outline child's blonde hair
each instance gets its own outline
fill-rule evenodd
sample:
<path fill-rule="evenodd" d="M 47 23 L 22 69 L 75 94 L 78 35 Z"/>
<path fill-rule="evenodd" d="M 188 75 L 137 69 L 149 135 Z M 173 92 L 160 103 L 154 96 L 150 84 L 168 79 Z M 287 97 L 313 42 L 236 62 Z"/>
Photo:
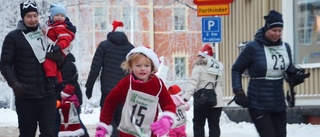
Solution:
<path fill-rule="evenodd" d="M 145 55 L 142 53 L 132 53 L 128 58 L 128 59 L 124 61 L 121 65 L 121 68 L 127 72 L 128 73 L 130 73 L 131 72 L 133 63 L 137 62 L 141 59 L 144 58 L 147 62 L 148 63 L 152 64 L 151 65 L 151 72 L 154 73 L 156 72 L 156 68 L 150 58 L 149 58 Z"/>

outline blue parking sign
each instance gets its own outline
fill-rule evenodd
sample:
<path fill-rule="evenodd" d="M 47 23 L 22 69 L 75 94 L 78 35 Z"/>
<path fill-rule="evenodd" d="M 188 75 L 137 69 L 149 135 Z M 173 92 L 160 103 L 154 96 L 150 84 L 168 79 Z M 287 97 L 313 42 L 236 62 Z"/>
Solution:
<path fill-rule="evenodd" d="M 219 17 L 211 17 L 207 18 L 202 18 L 202 42 L 210 42 L 217 43 L 221 42 L 221 18 Z"/>

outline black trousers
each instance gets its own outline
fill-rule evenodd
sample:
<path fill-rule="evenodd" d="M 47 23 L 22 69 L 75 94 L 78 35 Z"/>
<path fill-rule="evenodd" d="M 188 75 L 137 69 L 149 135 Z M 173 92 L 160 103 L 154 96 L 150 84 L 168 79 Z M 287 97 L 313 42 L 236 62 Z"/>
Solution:
<path fill-rule="evenodd" d="M 110 137 L 119 137 L 119 130 L 116 128 L 119 126 L 121 118 L 122 110 L 123 106 L 122 105 L 118 105 L 115 111 L 112 119 L 111 124 L 113 128 L 113 129 L 112 133 Z M 108 94 L 102 93 L 101 96 L 100 104 L 101 110 L 102 110 L 104 102 Z"/>
<path fill-rule="evenodd" d="M 20 133 L 19 137 L 35 137 L 37 129 L 38 123 L 39 125 L 40 137 L 53 137 L 55 136 L 54 131 L 55 118 L 56 110 L 56 94 L 42 98 L 22 99 L 16 99 L 15 102 L 16 108 L 16 112 L 18 117 L 19 129 Z"/>
<path fill-rule="evenodd" d="M 287 115 L 286 111 L 279 112 L 277 113 L 265 112 L 255 109 L 249 109 L 249 113 L 252 120 L 260 136 L 261 137 L 286 137 L 286 129 L 287 119 Z"/>
<path fill-rule="evenodd" d="M 220 129 L 219 125 L 221 113 L 222 111 L 222 107 L 216 108 L 207 108 L 195 107 L 193 113 L 194 114 L 193 123 L 194 137 L 205 137 L 205 128 L 204 128 L 206 120 L 208 121 L 209 133 L 209 137 L 220 137 Z"/>

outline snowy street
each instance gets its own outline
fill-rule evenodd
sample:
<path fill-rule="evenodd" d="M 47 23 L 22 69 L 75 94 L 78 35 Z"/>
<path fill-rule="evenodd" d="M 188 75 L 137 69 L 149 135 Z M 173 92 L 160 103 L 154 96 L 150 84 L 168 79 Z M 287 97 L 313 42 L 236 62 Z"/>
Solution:
<path fill-rule="evenodd" d="M 220 118 L 221 137 L 259 137 L 253 124 L 245 122 L 236 123 L 229 120 L 230 119 L 223 112 Z M 0 109 L 0 137 L 18 137 L 17 118 L 15 111 L 7 109 Z M 288 124 L 287 129 L 288 132 L 287 137 L 320 137 L 320 125 L 302 124 Z M 81 114 L 81 119 L 88 129 L 90 136 L 94 136 L 95 132 L 95 124 L 98 123 L 100 108 L 94 108 L 92 114 Z M 192 107 L 188 112 L 188 116 L 187 131 L 188 137 L 193 137 L 192 120 Z M 206 126 L 206 132 L 208 136 L 208 130 Z"/>

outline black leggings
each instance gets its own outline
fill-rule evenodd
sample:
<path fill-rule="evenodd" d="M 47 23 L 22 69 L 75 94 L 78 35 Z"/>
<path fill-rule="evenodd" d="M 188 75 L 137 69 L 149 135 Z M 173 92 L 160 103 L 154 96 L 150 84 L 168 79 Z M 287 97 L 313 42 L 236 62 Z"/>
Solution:
<path fill-rule="evenodd" d="M 249 113 L 252 120 L 260 136 L 261 137 L 286 137 L 286 132 L 287 116 L 286 111 L 283 111 L 275 113 L 269 112 L 265 112 L 255 109 L 249 109 Z"/>

